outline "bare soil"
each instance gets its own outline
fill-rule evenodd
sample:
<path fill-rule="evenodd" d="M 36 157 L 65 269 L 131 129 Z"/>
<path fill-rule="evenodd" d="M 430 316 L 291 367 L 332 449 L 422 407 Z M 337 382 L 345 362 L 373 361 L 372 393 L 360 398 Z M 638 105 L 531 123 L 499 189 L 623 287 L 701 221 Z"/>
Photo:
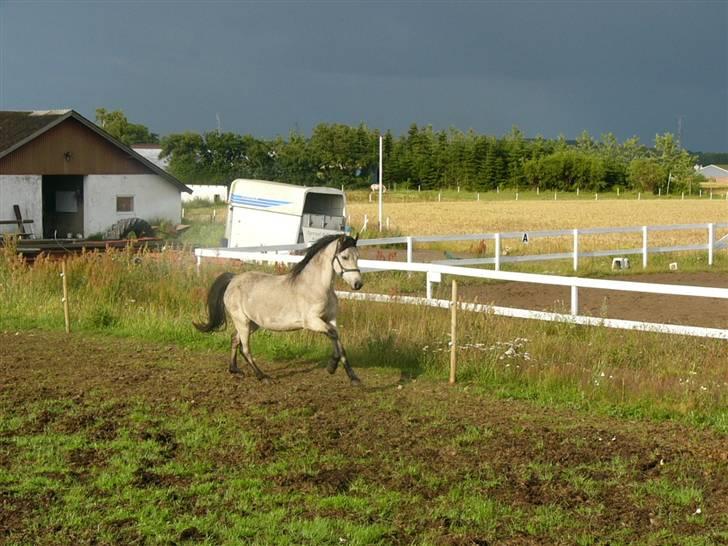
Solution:
<path fill-rule="evenodd" d="M 588 289 L 581 288 L 579 292 L 579 312 L 583 315 L 671 324 L 678 324 L 728 329 L 728 301 L 719 299 Z M 570 305 L 570 287 L 564 287 L 523 283 L 507 282 L 476 286 L 463 286 L 460 292 L 464 300 L 510 307 L 547 311 L 568 310 Z M 715 273 L 697 272 L 693 273 L 662 273 L 635 275 L 620 275 L 610 278 L 627 281 L 728 288 L 728 273 Z"/>
<path fill-rule="evenodd" d="M 728 301 L 719 299 L 635 293 L 609 290 L 579 289 L 579 313 L 587 316 L 728 329 Z M 562 311 L 570 309 L 570 288 L 537 284 L 509 282 L 494 282 L 487 284 L 463 284 L 459 289 L 460 297 L 465 301 L 492 304 L 498 306 L 544 311 Z M 728 288 L 728 273 L 722 272 L 676 272 L 639 274 L 619 273 L 609 277 L 609 279 L 638 282 Z M 388 249 L 378 250 L 362 247 L 362 258 L 401 261 L 406 260 L 406 253 L 400 249 Z M 416 250 L 415 260 L 425 262 L 444 259 L 442 251 L 432 250 Z M 449 298 L 449 286 L 434 288 L 435 297 Z M 459 257 L 467 257 L 462 252 Z"/>
<path fill-rule="evenodd" d="M 87 407 L 99 438 L 112 438 L 116 426 L 113 405 L 100 414 L 93 409 L 101 401 L 146 400 L 162 412 L 183 401 L 188 407 L 233 416 L 255 439 L 258 460 L 275 460 L 284 435 L 306 435 L 320 452 L 344 455 L 349 465 L 279 476 L 271 486 L 283 492 L 315 491 L 334 494 L 347 491 L 354 479 L 361 477 L 381 487 L 420 495 L 425 502 L 445 494 L 460 481 L 478 476 L 500 478 L 486 494 L 509 506 L 529 510 L 535 506 L 556 505 L 571 512 L 579 507 L 592 506 L 601 514 L 588 522 L 592 536 L 608 536 L 616 529 L 630 528 L 642 538 L 666 525 L 673 533 L 719 532 L 728 508 L 728 443 L 724 435 L 669 422 L 632 421 L 540 406 L 522 401 L 495 399 L 471 388 L 404 377 L 387 370 L 358 369 L 365 386 L 352 388 L 341 370 L 332 378 L 317 363 L 261 364 L 276 380 L 264 386 L 250 376 L 231 376 L 226 369 L 227 354 L 204 352 L 125 339 L 45 332 L 0 332 L 0 408 L 4 412 L 43 399 L 69 399 Z M 694 483 L 702 492 L 701 507 L 706 519 L 701 523 L 663 511 L 653 499 L 642 498 L 635 486 L 663 478 L 676 483 Z M 53 498 L 13 499 L 0 492 L 0 535 L 21 525 L 28 513 L 56 502 Z M 448 520 L 429 521 L 421 512 L 397 514 L 402 523 L 391 542 L 405 544 L 422 532 L 435 533 L 448 544 Z M 392 472 L 389 462 L 405 458 L 438 480 Z M 79 474 L 97 462 L 98 454 L 83 449 L 73 455 Z M 586 493 L 569 477 L 577 469 L 600 485 L 596 493 Z M 164 486 L 159 476 L 141 473 L 136 476 L 139 486 Z M 615 480 L 608 463 L 619 459 L 628 466 L 623 480 Z M 534 463 L 553 470 L 552 480 L 526 471 Z M 513 544 L 539 543 L 537 538 L 520 536 L 504 541 Z M 71 421 L 62 423 L 69 431 L 90 425 Z M 469 429 L 482 431 L 473 441 L 462 440 Z M 175 438 L 157 438 L 174 453 Z M 479 537 L 459 538 L 456 543 L 476 544 Z M 240 459 L 238 451 L 220 454 L 221 458 Z M 528 291 L 516 292 L 512 293 L 526 301 Z M 686 515 L 698 507 L 686 506 Z"/>

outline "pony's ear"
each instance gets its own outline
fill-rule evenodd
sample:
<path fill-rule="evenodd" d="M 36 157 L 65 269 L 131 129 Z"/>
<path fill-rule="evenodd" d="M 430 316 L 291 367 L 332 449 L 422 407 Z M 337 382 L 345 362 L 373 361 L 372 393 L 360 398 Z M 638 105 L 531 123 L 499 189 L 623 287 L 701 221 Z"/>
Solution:
<path fill-rule="evenodd" d="M 357 243 L 359 238 L 359 234 L 357 233 L 355 238 L 354 241 L 354 242 L 355 247 Z"/>

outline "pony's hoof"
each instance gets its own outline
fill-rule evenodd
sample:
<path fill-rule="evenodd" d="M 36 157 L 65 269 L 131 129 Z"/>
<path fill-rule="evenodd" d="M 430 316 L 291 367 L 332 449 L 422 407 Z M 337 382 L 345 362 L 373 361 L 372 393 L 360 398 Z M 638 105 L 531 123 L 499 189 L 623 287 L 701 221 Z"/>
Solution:
<path fill-rule="evenodd" d="M 350 381 L 352 386 L 361 386 L 362 384 L 361 380 L 359 378 L 355 377 L 354 377 L 350 379 Z"/>
<path fill-rule="evenodd" d="M 229 373 L 238 375 L 242 374 L 240 368 L 235 367 L 237 368 L 230 367 L 229 369 Z"/>
<path fill-rule="evenodd" d="M 326 369 L 329 374 L 334 374 L 336 371 L 338 367 L 338 360 L 334 360 L 332 359 L 329 363 Z"/>
<path fill-rule="evenodd" d="M 258 379 L 261 383 L 268 385 L 272 384 L 273 383 L 273 379 L 270 376 L 266 375 L 261 375 L 263 376 L 259 376 Z"/>

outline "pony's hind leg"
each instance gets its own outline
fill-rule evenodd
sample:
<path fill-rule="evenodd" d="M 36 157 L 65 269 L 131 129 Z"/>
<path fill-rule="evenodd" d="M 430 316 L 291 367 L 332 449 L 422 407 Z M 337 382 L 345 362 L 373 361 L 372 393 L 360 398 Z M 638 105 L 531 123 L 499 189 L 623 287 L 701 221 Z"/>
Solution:
<path fill-rule="evenodd" d="M 241 344 L 239 335 L 237 331 L 234 331 L 231 337 L 231 355 L 229 367 L 229 373 L 242 373 L 237 363 L 237 354 Z"/>
<path fill-rule="evenodd" d="M 245 359 L 253 370 L 257 379 L 265 382 L 269 382 L 271 378 L 263 372 L 260 369 L 256 364 L 249 349 L 249 336 L 258 329 L 258 325 L 248 320 L 245 324 L 238 328 L 238 332 L 241 345 L 241 351 Z"/>

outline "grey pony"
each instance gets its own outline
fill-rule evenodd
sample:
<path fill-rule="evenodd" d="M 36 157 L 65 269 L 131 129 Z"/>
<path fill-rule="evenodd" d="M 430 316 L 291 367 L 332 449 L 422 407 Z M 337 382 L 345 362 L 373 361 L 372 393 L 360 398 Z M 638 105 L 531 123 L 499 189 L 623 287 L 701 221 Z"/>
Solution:
<path fill-rule="evenodd" d="M 237 363 L 237 353 L 239 349 L 259 380 L 267 382 L 271 378 L 259 369 L 250 352 L 249 336 L 260 328 L 276 331 L 290 331 L 304 329 L 322 333 L 331 339 L 333 346 L 333 355 L 327 368 L 329 373 L 333 374 L 341 362 L 353 386 L 361 383 L 349 363 L 337 329 L 336 320 L 338 301 L 334 291 L 335 277 L 340 276 L 355 291 L 364 286 L 358 264 L 359 253 L 356 245 L 358 238 L 334 234 L 322 238 L 309 248 L 305 256 L 285 275 L 274 275 L 255 271 L 245 272 L 241 274 L 223 273 L 213 283 L 208 293 L 207 303 L 209 319 L 206 323 L 193 323 L 200 332 L 211 332 L 225 326 L 227 312 L 234 323 L 235 331 L 232 335 L 229 372 L 240 373 Z"/>

